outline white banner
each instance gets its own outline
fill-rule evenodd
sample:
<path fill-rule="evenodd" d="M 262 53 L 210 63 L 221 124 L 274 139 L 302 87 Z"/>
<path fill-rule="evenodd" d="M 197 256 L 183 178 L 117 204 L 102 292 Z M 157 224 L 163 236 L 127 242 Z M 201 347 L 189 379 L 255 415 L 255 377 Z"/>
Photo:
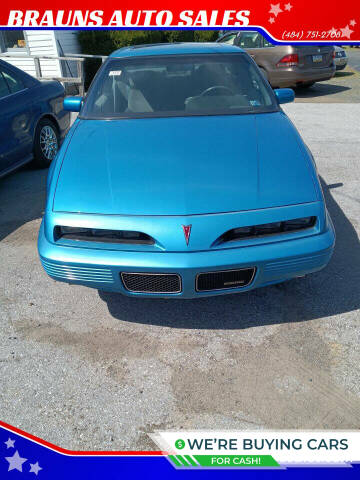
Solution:
<path fill-rule="evenodd" d="M 280 465 L 293 464 L 338 464 L 360 461 L 360 431 L 259 431 L 158 431 L 149 435 L 162 451 L 175 455 L 271 455 Z"/>

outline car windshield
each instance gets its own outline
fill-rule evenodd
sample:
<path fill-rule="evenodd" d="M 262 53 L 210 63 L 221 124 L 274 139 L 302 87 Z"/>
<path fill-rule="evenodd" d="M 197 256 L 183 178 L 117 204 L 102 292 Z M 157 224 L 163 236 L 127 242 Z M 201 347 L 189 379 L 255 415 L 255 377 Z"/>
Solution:
<path fill-rule="evenodd" d="M 104 65 L 97 75 L 90 89 L 80 116 L 84 118 L 131 118 L 205 115 L 218 115 L 271 112 L 279 109 L 271 88 L 264 80 L 258 69 L 246 53 L 235 53 L 233 54 L 212 54 L 151 56 L 111 59 Z"/>

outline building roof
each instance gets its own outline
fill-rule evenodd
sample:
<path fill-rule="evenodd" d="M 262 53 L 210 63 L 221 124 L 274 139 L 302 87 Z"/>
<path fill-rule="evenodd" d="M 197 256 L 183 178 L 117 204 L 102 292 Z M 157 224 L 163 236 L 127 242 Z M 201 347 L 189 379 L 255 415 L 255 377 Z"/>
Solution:
<path fill-rule="evenodd" d="M 223 43 L 208 43 L 184 42 L 182 43 L 163 43 L 153 44 L 135 45 L 121 48 L 111 53 L 110 57 L 122 57 L 145 56 L 179 54 L 200 54 L 223 53 L 238 53 L 244 51 L 238 47 Z"/>

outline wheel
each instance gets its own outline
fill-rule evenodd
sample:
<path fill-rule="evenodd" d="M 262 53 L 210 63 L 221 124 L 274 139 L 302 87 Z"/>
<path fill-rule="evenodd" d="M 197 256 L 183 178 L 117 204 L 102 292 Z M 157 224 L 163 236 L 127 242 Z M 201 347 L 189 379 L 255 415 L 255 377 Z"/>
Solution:
<path fill-rule="evenodd" d="M 59 133 L 56 125 L 49 119 L 45 118 L 45 119 L 40 120 L 36 128 L 34 140 L 34 149 L 33 147 L 34 156 L 33 165 L 39 168 L 47 168 L 55 156 L 58 150 L 59 146 Z"/>

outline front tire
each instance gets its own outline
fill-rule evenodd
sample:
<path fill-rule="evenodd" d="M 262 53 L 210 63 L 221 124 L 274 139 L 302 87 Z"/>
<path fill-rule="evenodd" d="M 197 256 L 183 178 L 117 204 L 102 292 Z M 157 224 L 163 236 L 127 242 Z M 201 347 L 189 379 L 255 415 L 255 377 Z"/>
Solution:
<path fill-rule="evenodd" d="M 45 118 L 40 120 L 36 128 L 34 139 L 34 146 L 33 150 L 34 156 L 33 165 L 38 168 L 48 168 L 58 151 L 60 142 L 58 129 L 54 122 L 49 119 Z"/>

